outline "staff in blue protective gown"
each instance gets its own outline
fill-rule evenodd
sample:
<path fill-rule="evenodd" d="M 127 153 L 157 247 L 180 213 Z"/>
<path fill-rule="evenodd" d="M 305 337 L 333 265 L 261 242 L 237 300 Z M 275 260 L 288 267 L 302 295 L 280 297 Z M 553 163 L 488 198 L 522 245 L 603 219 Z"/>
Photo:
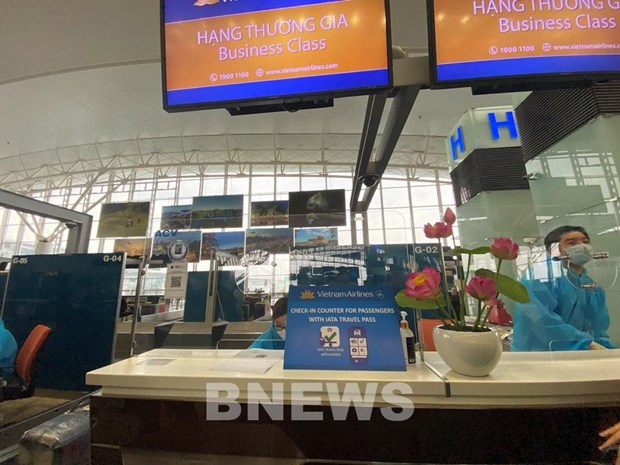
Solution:
<path fill-rule="evenodd" d="M 0 319 L 0 367 L 1 371 L 0 376 L 4 377 L 12 375 L 17 351 L 17 344 L 13 335 L 5 328 L 4 324 Z"/>
<path fill-rule="evenodd" d="M 250 345 L 249 349 L 260 349 L 283 350 L 285 345 L 286 330 L 288 299 L 282 296 L 272 307 L 272 320 L 270 328 L 262 334 Z"/>
<path fill-rule="evenodd" d="M 523 351 L 577 350 L 614 348 L 607 333 L 610 323 L 604 290 L 598 287 L 589 276 L 584 266 L 592 257 L 592 249 L 589 236 L 583 228 L 574 226 L 563 226 L 549 233 L 545 239 L 545 246 L 549 254 L 553 245 L 557 243 L 560 257 L 569 257 L 561 260 L 564 270 L 562 276 L 544 281 L 536 280 L 524 280 L 523 282 L 530 294 L 530 303 L 517 305 L 514 316 L 514 332 L 512 342 L 512 351 Z"/>

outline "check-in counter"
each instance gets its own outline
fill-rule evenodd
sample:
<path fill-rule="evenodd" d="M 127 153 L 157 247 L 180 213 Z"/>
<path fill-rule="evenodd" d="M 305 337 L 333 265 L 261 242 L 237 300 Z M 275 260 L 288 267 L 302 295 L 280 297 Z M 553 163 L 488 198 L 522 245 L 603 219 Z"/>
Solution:
<path fill-rule="evenodd" d="M 211 336 L 213 323 L 198 323 L 162 320 L 153 319 L 148 321 L 140 321 L 136 326 L 134 354 L 140 354 L 159 347 L 160 342 L 165 347 L 184 348 L 215 348 Z M 263 332 L 269 327 L 270 321 L 262 321 L 260 322 L 229 322 L 223 338 L 223 347 L 237 349 L 246 347 Z M 121 360 L 129 356 L 132 340 L 132 322 L 119 322 L 117 326 L 117 333 L 115 349 L 115 360 Z M 171 324 L 166 333 L 164 341 L 156 341 L 157 329 Z"/>
<path fill-rule="evenodd" d="M 506 353 L 490 377 L 467 378 L 450 371 L 435 353 L 426 353 L 426 362 L 407 367 L 407 372 L 283 370 L 282 353 L 274 352 L 263 358 L 251 358 L 248 352 L 232 350 L 184 350 L 158 349 L 89 373 L 87 383 L 102 386 L 101 394 L 92 398 L 93 433 L 93 464 L 121 464 L 123 453 L 152 450 L 212 457 L 264 457 L 295 463 L 311 460 L 444 464 L 451 463 L 502 463 L 511 464 L 604 462 L 596 432 L 620 420 L 620 351 L 561 353 Z M 368 401 L 371 392 L 377 394 L 369 404 L 343 410 L 342 395 L 358 392 Z M 226 412 L 228 408 L 214 401 L 225 396 L 239 407 L 233 418 L 214 417 L 208 412 Z M 268 399 L 282 409 L 256 408 L 257 399 Z M 409 415 L 394 405 L 414 406 Z"/>

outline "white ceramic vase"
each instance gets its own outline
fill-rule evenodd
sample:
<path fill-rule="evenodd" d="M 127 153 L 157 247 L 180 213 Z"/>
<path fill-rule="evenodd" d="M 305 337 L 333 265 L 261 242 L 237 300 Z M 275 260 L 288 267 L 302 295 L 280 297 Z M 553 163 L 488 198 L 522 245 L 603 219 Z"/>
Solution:
<path fill-rule="evenodd" d="M 498 365 L 502 351 L 502 344 L 498 334 L 495 330 L 483 332 L 469 332 L 448 330 L 439 326 L 434 328 L 433 335 L 433 341 L 440 356 L 443 360 L 453 371 L 466 376 L 486 376 Z"/>

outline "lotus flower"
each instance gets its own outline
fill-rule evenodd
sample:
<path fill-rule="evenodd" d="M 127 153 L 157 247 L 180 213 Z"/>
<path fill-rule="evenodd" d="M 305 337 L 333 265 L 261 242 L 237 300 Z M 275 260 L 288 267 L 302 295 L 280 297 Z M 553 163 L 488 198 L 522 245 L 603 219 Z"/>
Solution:
<path fill-rule="evenodd" d="M 439 311 L 446 328 L 461 331 L 479 331 L 487 328 L 487 322 L 491 320 L 491 315 L 501 322 L 510 321 L 510 316 L 505 309 L 504 303 L 499 299 L 498 282 L 502 283 L 501 290 L 502 296 L 524 303 L 528 302 L 527 289 L 522 284 L 508 276 L 499 274 L 504 260 L 516 260 L 519 250 L 519 245 L 508 238 L 502 237 L 494 240 L 490 247 L 481 247 L 472 250 L 455 246 L 454 252 L 458 270 L 461 255 L 467 254 L 471 264 L 472 255 L 488 255 L 499 259 L 496 272 L 483 268 L 475 271 L 475 276 L 465 286 L 459 281 L 458 286 L 444 296 L 446 301 L 441 303 L 444 287 L 447 291 L 446 266 L 444 254 L 440 253 L 440 272 L 433 268 L 426 267 L 422 271 L 409 274 L 405 282 L 405 288 L 399 292 L 396 298 L 399 305 L 422 309 L 435 309 Z M 441 222 L 424 224 L 424 232 L 427 238 L 437 239 L 441 248 L 441 239 L 445 239 L 453 235 L 453 226 L 456 222 L 456 214 L 448 207 L 443 214 Z M 478 300 L 476 320 L 473 326 L 468 326 L 465 317 L 467 310 L 467 301 L 465 293 Z M 454 296 L 459 297 L 459 303 L 464 307 L 460 313 L 455 310 Z M 440 284 L 442 277 L 444 285 Z"/>
<path fill-rule="evenodd" d="M 518 257 L 519 245 L 508 238 L 501 237 L 495 239 L 490 247 L 491 254 L 497 258 L 503 260 L 514 260 Z"/>
<path fill-rule="evenodd" d="M 465 287 L 465 291 L 474 298 L 484 302 L 490 301 L 496 298 L 497 294 L 497 289 L 495 280 L 491 278 L 479 276 L 475 276 Z"/>
<path fill-rule="evenodd" d="M 409 274 L 405 282 L 404 294 L 408 296 L 420 300 L 436 299 L 441 294 L 441 275 L 435 268 L 426 267 L 420 272 L 416 272 Z"/>
<path fill-rule="evenodd" d="M 438 222 L 433 225 L 429 223 L 426 224 L 423 229 L 425 234 L 427 238 L 437 239 L 450 237 L 452 234 L 452 227 L 450 224 L 443 222 Z"/>
<path fill-rule="evenodd" d="M 443 217 L 443 221 L 447 224 L 451 226 L 456 222 L 456 217 L 455 213 L 450 209 L 452 208 L 448 208 L 445 212 Z"/>

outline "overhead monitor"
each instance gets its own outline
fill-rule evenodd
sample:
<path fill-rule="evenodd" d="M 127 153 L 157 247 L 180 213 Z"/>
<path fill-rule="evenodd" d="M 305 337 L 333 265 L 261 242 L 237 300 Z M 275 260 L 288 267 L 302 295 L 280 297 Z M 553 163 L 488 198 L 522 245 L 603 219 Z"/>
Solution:
<path fill-rule="evenodd" d="M 428 0 L 430 48 L 433 85 L 441 87 L 500 85 L 536 89 L 538 84 L 549 82 L 592 82 L 620 76 L 620 0 Z"/>
<path fill-rule="evenodd" d="M 391 86 L 391 54 L 388 0 L 161 0 L 162 67 L 164 108 L 169 112 L 207 108 L 224 108 L 279 103 L 284 104 L 306 100 L 368 93 Z"/>

